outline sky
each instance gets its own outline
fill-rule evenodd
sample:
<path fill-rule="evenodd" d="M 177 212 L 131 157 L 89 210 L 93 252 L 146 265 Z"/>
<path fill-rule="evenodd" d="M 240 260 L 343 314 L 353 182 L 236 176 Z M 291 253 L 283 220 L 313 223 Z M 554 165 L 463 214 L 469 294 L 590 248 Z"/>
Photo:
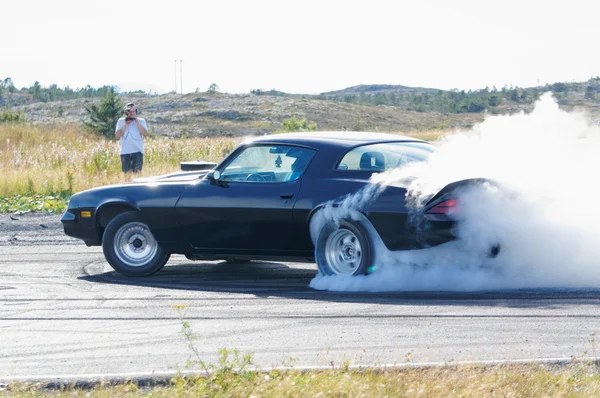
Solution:
<path fill-rule="evenodd" d="M 600 11 L 600 2 L 593 0 L 514 0 L 492 1 L 470 0 L 387 1 L 321 0 L 201 0 L 139 1 L 3 0 L 1 6 L 0 79 L 11 78 L 17 88 L 28 87 L 38 80 L 42 86 L 72 87 L 115 85 L 122 91 L 142 90 L 156 93 L 205 91 L 212 84 L 217 84 L 220 92 L 243 93 L 256 89 L 313 94 L 364 84 L 394 84 L 407 86 L 463 90 L 510 86 L 528 87 L 558 82 L 584 81 L 600 74 L 600 25 L 596 22 Z"/>

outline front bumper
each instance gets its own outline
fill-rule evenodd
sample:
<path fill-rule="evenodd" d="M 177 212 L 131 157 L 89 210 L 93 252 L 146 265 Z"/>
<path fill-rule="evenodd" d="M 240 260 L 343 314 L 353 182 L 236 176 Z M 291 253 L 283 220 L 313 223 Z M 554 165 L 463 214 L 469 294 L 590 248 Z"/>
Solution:
<path fill-rule="evenodd" d="M 61 221 L 65 234 L 72 237 L 83 240 L 87 246 L 97 246 L 101 244 L 100 236 L 95 219 L 94 209 L 68 209 L 62 216 Z M 91 211 L 91 217 L 87 218 L 82 218 L 80 215 L 82 211 Z"/>

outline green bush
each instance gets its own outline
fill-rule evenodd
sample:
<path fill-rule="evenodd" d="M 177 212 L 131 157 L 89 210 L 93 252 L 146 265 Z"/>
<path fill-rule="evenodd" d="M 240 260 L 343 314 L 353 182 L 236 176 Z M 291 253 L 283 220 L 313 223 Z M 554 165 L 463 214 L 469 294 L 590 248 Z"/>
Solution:
<path fill-rule="evenodd" d="M 99 106 L 94 104 L 85 108 L 90 118 L 90 122 L 84 122 L 85 126 L 107 138 L 112 139 L 114 135 L 116 123 L 123 112 L 123 104 L 120 98 L 115 93 L 112 87 L 104 97 L 103 97 Z"/>
<path fill-rule="evenodd" d="M 308 122 L 305 118 L 300 118 L 292 117 L 287 119 L 283 120 L 282 124 L 285 132 L 306 131 L 317 131 L 317 124 Z"/>
<path fill-rule="evenodd" d="M 25 120 L 25 115 L 23 111 L 15 111 L 11 110 L 9 106 L 7 104 L 0 115 L 0 122 L 11 123 L 20 122 L 24 122 Z"/>

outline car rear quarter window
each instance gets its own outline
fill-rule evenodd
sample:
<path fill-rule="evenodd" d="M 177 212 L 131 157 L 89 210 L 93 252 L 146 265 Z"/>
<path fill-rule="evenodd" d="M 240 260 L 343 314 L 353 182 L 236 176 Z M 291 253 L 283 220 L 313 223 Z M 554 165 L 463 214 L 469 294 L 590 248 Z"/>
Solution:
<path fill-rule="evenodd" d="M 353 148 L 347 152 L 337 166 L 336 170 L 365 171 L 377 171 L 377 172 L 399 167 L 412 162 L 417 162 L 426 160 L 435 149 L 431 144 L 420 142 L 391 142 L 365 145 Z"/>

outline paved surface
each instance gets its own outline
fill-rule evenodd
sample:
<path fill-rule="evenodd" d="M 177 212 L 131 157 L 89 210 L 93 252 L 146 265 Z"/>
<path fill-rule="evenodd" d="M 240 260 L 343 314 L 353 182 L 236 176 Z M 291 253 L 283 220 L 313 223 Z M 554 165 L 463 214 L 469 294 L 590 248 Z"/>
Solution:
<path fill-rule="evenodd" d="M 286 364 L 301 366 L 330 366 L 345 363 L 370 365 L 377 364 L 536 359 L 597 356 L 600 331 L 600 290 L 541 290 L 481 293 L 440 293 L 346 294 L 315 291 L 307 287 L 316 272 L 315 264 L 253 263 L 232 265 L 221 262 L 193 262 L 175 255 L 164 270 L 150 278 L 127 278 L 114 273 L 104 260 L 100 248 L 91 248 L 60 235 L 51 218 L 45 220 L 47 228 L 39 227 L 40 220 L 31 215 L 27 220 L 28 228 L 7 230 L 6 214 L 0 221 L 0 237 L 12 235 L 16 240 L 0 239 L 0 381 L 29 378 L 81 377 L 162 374 L 185 368 L 188 361 L 197 358 L 182 333 L 182 322 L 187 321 L 197 337 L 193 344 L 202 360 L 216 364 L 219 348 L 238 349 L 242 354 L 253 353 L 255 363 L 264 368 Z M 35 241 L 26 243 L 26 236 Z"/>
<path fill-rule="evenodd" d="M 61 215 L 55 214 L 26 213 L 24 214 L 0 214 L 0 246 L 45 245 L 58 244 L 62 245 L 69 244 L 81 244 L 81 241 L 69 237 L 64 234 L 60 220 Z"/>

